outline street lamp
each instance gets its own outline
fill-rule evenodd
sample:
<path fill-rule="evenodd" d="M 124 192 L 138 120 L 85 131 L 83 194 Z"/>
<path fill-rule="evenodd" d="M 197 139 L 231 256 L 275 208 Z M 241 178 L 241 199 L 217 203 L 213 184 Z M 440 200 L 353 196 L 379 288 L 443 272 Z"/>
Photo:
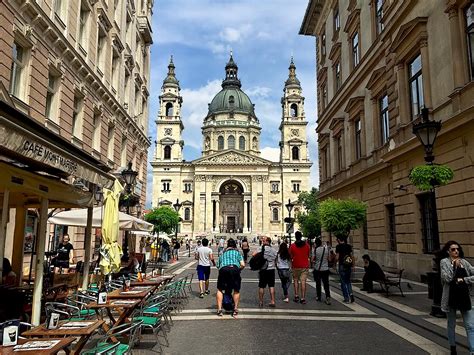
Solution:
<path fill-rule="evenodd" d="M 129 162 L 127 168 L 128 169 L 123 170 L 121 174 L 126 184 L 125 189 L 127 195 L 126 204 L 127 210 L 126 208 L 126 213 L 130 215 L 131 199 L 132 188 L 134 187 L 138 173 L 137 171 L 132 170 L 132 162 Z M 129 231 L 125 231 L 124 239 L 122 244 L 122 248 L 124 255 L 124 257 L 128 257 L 128 239 Z"/>
<path fill-rule="evenodd" d="M 176 203 L 172 205 L 177 213 L 179 214 L 179 211 L 182 205 L 183 204 L 179 203 L 179 199 L 177 199 Z M 179 223 L 179 218 L 178 221 L 176 225 L 175 234 L 175 239 L 177 239 L 177 234 Z"/>
<path fill-rule="evenodd" d="M 287 208 L 289 215 L 287 220 L 288 222 L 288 231 L 289 241 L 289 245 L 291 245 L 291 234 L 292 222 L 295 220 L 291 218 L 291 212 L 295 204 L 291 203 L 291 201 L 292 200 L 288 199 L 288 203 L 284 206 Z"/>
<path fill-rule="evenodd" d="M 421 121 L 413 125 L 412 131 L 418 138 L 424 147 L 425 153 L 424 159 L 427 165 L 432 165 L 435 158 L 433 151 L 434 144 L 442 125 L 440 121 L 434 121 L 429 119 L 429 112 L 427 108 L 423 108 L 421 112 Z M 437 268 L 435 272 L 428 273 L 428 276 L 431 282 L 433 302 L 431 308 L 431 316 L 445 316 L 441 309 L 442 288 L 440 276 L 440 264 L 441 254 L 438 252 L 433 259 Z M 437 213 L 435 189 L 435 185 L 432 181 L 429 193 L 430 202 L 432 207 L 431 211 L 432 229 L 432 234 L 433 240 L 439 244 L 439 234 Z"/>

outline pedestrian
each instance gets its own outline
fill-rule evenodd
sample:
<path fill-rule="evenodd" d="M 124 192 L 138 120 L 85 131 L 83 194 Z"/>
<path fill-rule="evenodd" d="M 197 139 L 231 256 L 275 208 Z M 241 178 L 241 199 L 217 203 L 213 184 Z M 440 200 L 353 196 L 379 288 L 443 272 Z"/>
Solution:
<path fill-rule="evenodd" d="M 288 248 L 287 244 L 284 242 L 279 244 L 279 250 L 276 259 L 276 266 L 281 283 L 283 291 L 284 297 L 283 301 L 287 303 L 289 302 L 288 292 L 291 284 L 291 259 Z"/>
<path fill-rule="evenodd" d="M 68 273 L 70 265 L 74 262 L 74 250 L 73 246 L 70 242 L 69 234 L 64 234 L 62 238 L 62 242 L 58 246 L 56 251 L 57 255 L 52 261 L 52 262 L 55 267 L 55 273 Z"/>
<path fill-rule="evenodd" d="M 202 298 L 206 295 L 210 295 L 209 286 L 209 280 L 211 268 L 211 263 L 215 265 L 212 249 L 208 247 L 209 241 L 205 237 L 202 241 L 202 245 L 196 250 L 195 255 L 195 259 L 198 260 L 197 270 L 198 280 L 199 280 L 200 296 L 198 297 Z"/>
<path fill-rule="evenodd" d="M 223 237 L 222 236 L 219 240 L 218 245 L 218 256 L 220 257 L 222 254 L 224 250 L 225 245 L 225 241 Z"/>
<path fill-rule="evenodd" d="M 163 238 L 163 240 L 161 244 L 162 259 L 164 262 L 168 262 L 169 260 L 170 246 L 166 239 Z"/>
<path fill-rule="evenodd" d="M 191 249 L 190 244 L 188 239 L 186 239 L 185 243 L 186 243 L 185 245 L 186 249 L 188 252 L 188 257 L 190 257 Z"/>
<path fill-rule="evenodd" d="M 369 255 L 366 254 L 362 256 L 364 263 L 364 267 L 365 273 L 363 277 L 363 287 L 360 291 L 366 291 L 369 293 L 373 293 L 373 281 L 381 281 L 385 280 L 385 275 L 382 269 L 377 262 L 371 259 Z"/>
<path fill-rule="evenodd" d="M 179 250 L 181 246 L 181 245 L 178 239 L 177 238 L 174 242 L 173 249 L 173 259 L 177 261 L 179 260 Z"/>
<path fill-rule="evenodd" d="M 464 258 L 464 254 L 460 244 L 454 241 L 448 241 L 443 248 L 444 255 L 448 257 L 443 258 L 440 263 L 441 275 L 441 279 L 443 286 L 441 305 L 442 310 L 447 313 L 447 329 L 448 341 L 450 346 L 451 354 L 457 354 L 456 347 L 455 333 L 456 321 L 456 314 L 458 309 L 463 317 L 463 321 L 466 332 L 470 353 L 474 354 L 474 312 L 472 309 L 472 305 L 474 293 L 472 287 L 472 283 L 474 283 L 474 267 Z"/>
<path fill-rule="evenodd" d="M 352 270 L 354 266 L 354 260 L 352 252 L 352 246 L 347 243 L 347 237 L 338 236 L 337 239 L 338 244 L 336 247 L 336 260 L 338 263 L 338 270 L 340 278 L 341 289 L 343 294 L 344 299 L 343 303 L 351 303 L 355 302 L 352 290 L 351 280 L 351 276 Z"/>
<path fill-rule="evenodd" d="M 234 309 L 233 316 L 237 318 L 240 297 L 241 279 L 240 272 L 245 266 L 243 259 L 237 248 L 235 240 L 231 238 L 227 241 L 227 248 L 218 259 L 217 266 L 219 270 L 217 285 L 216 301 L 217 305 L 217 316 L 223 316 L 222 308 L 222 304 L 224 292 L 229 293 L 233 292 Z"/>
<path fill-rule="evenodd" d="M 322 245 L 322 240 L 318 237 L 315 242 L 315 249 L 313 257 L 313 263 L 314 267 L 313 274 L 316 285 L 316 289 L 317 301 L 320 302 L 322 301 L 321 294 L 321 282 L 323 283 L 325 294 L 325 303 L 330 306 L 331 302 L 329 283 L 329 261 L 333 254 L 331 252 L 330 248 Z"/>
<path fill-rule="evenodd" d="M 242 240 L 241 247 L 242 249 L 244 262 L 247 263 L 248 256 L 249 250 L 250 252 L 250 247 L 246 237 L 244 237 L 243 242 Z"/>
<path fill-rule="evenodd" d="M 299 302 L 302 304 L 306 304 L 306 298 L 305 300 L 306 290 L 306 280 L 308 275 L 310 263 L 309 255 L 310 253 L 310 249 L 309 244 L 302 240 L 302 233 L 299 231 L 295 232 L 295 237 L 296 241 L 290 246 L 289 253 L 290 251 L 292 269 L 294 290 L 295 293 L 294 302 Z"/>
<path fill-rule="evenodd" d="M 260 270 L 259 271 L 259 283 L 258 285 L 259 289 L 258 293 L 259 301 L 259 307 L 263 307 L 264 293 L 267 286 L 269 287 L 270 299 L 269 307 L 275 307 L 275 288 L 274 290 L 275 282 L 275 260 L 277 255 L 276 251 L 272 248 L 271 243 L 271 237 L 262 237 L 262 242 L 263 244 L 262 249 L 266 263 L 266 267 Z M 258 253 L 257 251 L 252 255 L 254 256 Z"/>

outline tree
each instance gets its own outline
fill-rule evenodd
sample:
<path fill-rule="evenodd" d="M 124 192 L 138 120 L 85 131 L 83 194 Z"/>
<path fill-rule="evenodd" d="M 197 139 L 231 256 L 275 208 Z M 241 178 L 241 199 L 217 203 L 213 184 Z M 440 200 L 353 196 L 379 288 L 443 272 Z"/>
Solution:
<path fill-rule="evenodd" d="M 144 219 L 148 222 L 154 224 L 154 233 L 158 233 L 163 232 L 169 234 L 171 234 L 179 223 L 179 214 L 173 209 L 167 206 L 163 206 L 161 207 L 152 209 L 149 213 L 145 214 Z"/>
<path fill-rule="evenodd" d="M 297 221 L 303 234 L 304 235 L 310 238 L 318 236 L 321 234 L 321 225 L 319 215 L 319 192 L 317 188 L 312 188 L 312 191 L 304 191 L 299 194 L 298 198 L 298 202 L 303 205 L 304 211 L 299 212 L 296 216 Z"/>
<path fill-rule="evenodd" d="M 361 227 L 366 218 L 367 205 L 363 202 L 352 199 L 334 199 L 330 198 L 321 202 L 319 206 L 319 210 L 321 225 L 326 231 L 334 234 L 337 238 L 344 239 L 348 237 L 351 230 Z"/>

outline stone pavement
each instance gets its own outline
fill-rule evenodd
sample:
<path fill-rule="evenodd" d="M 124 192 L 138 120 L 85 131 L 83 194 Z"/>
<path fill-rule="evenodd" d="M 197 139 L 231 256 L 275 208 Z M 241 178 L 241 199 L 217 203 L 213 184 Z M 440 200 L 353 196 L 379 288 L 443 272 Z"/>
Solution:
<path fill-rule="evenodd" d="M 445 326 L 447 320 L 430 317 L 431 301 L 427 297 L 428 291 L 427 286 L 421 283 L 405 280 L 402 287 L 406 297 L 401 296 L 396 288 L 392 289 L 389 297 L 379 292 L 370 294 L 360 291 L 362 274 L 359 269 L 354 276 L 355 281 L 353 285 L 356 301 L 352 304 L 343 304 L 336 274 L 332 276 L 331 289 L 333 302 L 331 306 L 316 302 L 314 281 L 309 283 L 306 305 L 282 302 L 282 292 L 278 278 L 276 284 L 277 308 L 268 308 L 269 295 L 266 291 L 264 308 L 258 308 L 257 293 L 258 273 L 245 268 L 242 272 L 242 283 L 240 311 L 236 320 L 229 313 L 220 318 L 216 316 L 215 296 L 217 271 L 214 267 L 211 273 L 211 294 L 203 299 L 199 298 L 199 288 L 196 279 L 193 284 L 193 291 L 184 310 L 173 317 L 174 324 L 168 335 L 170 346 L 163 349 L 165 354 L 183 354 L 187 353 L 200 354 L 284 354 L 296 353 L 347 354 L 421 354 L 425 353 L 436 354 L 448 354 Z M 166 271 L 180 276 L 195 273 L 196 261 L 185 256 Z M 143 342 L 134 354 L 151 354 L 157 352 L 149 335 L 145 335 Z M 460 325 L 457 329 L 458 354 L 468 353 L 464 329 Z"/>

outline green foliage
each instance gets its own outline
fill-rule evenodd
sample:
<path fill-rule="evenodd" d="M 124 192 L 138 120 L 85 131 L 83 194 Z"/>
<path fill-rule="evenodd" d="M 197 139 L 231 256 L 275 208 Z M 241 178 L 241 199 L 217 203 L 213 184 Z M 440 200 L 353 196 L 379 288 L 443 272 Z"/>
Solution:
<path fill-rule="evenodd" d="M 319 206 L 319 211 L 322 227 L 328 232 L 332 233 L 337 237 L 347 238 L 351 230 L 359 228 L 365 222 L 367 206 L 364 202 L 352 199 L 334 199 L 330 198 L 321 202 Z"/>
<path fill-rule="evenodd" d="M 298 202 L 304 206 L 304 210 L 296 215 L 296 219 L 304 236 L 312 238 L 321 235 L 321 226 L 319 214 L 319 200 L 318 202 L 319 193 L 318 189 L 312 187 L 312 190 L 308 192 L 306 191 L 301 192 L 298 197 Z"/>
<path fill-rule="evenodd" d="M 171 234 L 175 229 L 178 223 L 180 218 L 178 213 L 173 209 L 167 206 L 163 206 L 161 207 L 153 209 L 143 217 L 148 222 L 153 224 L 155 233 L 163 232 L 169 234 Z"/>
<path fill-rule="evenodd" d="M 409 178 L 412 184 L 422 191 L 428 191 L 437 186 L 445 185 L 449 183 L 454 177 L 454 173 L 452 169 L 448 166 L 444 165 L 436 165 L 422 165 L 414 167 L 409 174 Z"/>

